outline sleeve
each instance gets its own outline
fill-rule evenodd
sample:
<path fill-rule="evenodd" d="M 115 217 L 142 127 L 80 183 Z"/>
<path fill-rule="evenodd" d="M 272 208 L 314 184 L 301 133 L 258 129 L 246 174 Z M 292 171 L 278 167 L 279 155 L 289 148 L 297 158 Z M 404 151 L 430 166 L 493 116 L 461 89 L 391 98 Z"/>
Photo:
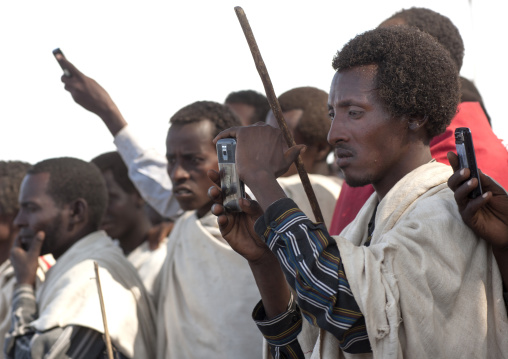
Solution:
<path fill-rule="evenodd" d="M 303 359 L 304 355 L 297 338 L 302 329 L 302 317 L 292 295 L 291 296 L 287 311 L 269 320 L 266 320 L 266 314 L 261 300 L 253 310 L 252 316 L 258 328 L 261 332 L 263 336 L 268 343 L 271 354 L 274 359 Z"/>
<path fill-rule="evenodd" d="M 143 146 L 138 140 L 127 125 L 119 131 L 115 137 L 114 142 L 118 151 L 128 168 L 130 178 L 142 196 L 148 203 L 151 206 L 165 218 L 176 219 L 181 213 L 179 205 L 172 193 L 172 184 L 167 173 L 167 162 L 165 157 L 154 150 Z"/>
<path fill-rule="evenodd" d="M 364 317 L 350 289 L 349 283 L 346 277 L 341 257 L 336 242 L 328 233 L 322 224 L 314 224 L 299 210 L 291 199 L 284 198 L 272 204 L 265 213 L 255 224 L 256 231 L 265 241 L 278 258 L 282 268 L 289 283 L 297 293 L 298 303 L 303 315 L 308 321 L 332 334 L 338 339 L 342 350 L 349 353 L 366 353 L 371 352 Z"/>
<path fill-rule="evenodd" d="M 101 359 L 106 358 L 106 347 L 101 333 L 88 328 L 77 326 L 58 327 L 42 332 L 38 331 L 29 324 L 38 317 L 34 290 L 31 285 L 20 285 L 15 288 L 13 299 L 13 310 L 11 331 L 6 335 L 5 348 L 6 358 L 27 359 L 51 358 L 58 359 Z M 115 350 L 115 358 L 120 359 L 126 358 Z"/>

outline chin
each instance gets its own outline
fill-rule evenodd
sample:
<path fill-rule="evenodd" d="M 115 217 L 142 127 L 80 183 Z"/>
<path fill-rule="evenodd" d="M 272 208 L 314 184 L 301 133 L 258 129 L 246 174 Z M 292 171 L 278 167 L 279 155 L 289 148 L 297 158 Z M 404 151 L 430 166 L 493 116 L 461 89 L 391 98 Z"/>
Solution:
<path fill-rule="evenodd" d="M 369 179 L 364 177 L 364 178 L 359 177 L 347 176 L 345 173 L 345 181 L 348 186 L 353 187 L 363 187 L 372 183 L 373 182 Z"/>

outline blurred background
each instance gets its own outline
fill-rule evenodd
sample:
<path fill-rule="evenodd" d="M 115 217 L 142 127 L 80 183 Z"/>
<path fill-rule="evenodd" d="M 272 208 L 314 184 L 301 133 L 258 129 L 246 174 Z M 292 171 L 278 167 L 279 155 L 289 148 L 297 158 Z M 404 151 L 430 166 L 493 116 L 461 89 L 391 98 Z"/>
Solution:
<path fill-rule="evenodd" d="M 231 91 L 250 89 L 265 93 L 234 11 L 234 6 L 242 6 L 247 15 L 271 77 L 276 94 L 301 86 L 313 86 L 328 91 L 334 72 L 331 66 L 333 55 L 352 37 L 374 27 L 402 8 L 427 7 L 449 17 L 459 29 L 464 40 L 466 52 L 461 75 L 474 81 L 482 95 L 496 135 L 508 142 L 508 122 L 504 113 L 502 89 L 508 82 L 504 44 L 504 15 L 499 1 L 489 0 L 406 1 L 394 0 L 383 2 L 374 0 L 338 1 L 229 1 L 156 1 L 152 0 L 136 1 L 123 0 L 53 1 L 0 1 L 0 42 L 3 53 L 0 70 L 0 160 L 23 160 L 33 163 L 49 157 L 72 156 L 88 160 L 101 153 L 114 149 L 111 136 L 99 118 L 76 105 L 60 80 L 62 72 L 52 54 L 53 48 L 60 47 L 68 59 L 87 75 L 97 80 L 110 94 L 131 126 L 153 147 L 164 153 L 166 133 L 170 116 L 183 106 L 198 100 L 212 100 L 222 103 Z"/>

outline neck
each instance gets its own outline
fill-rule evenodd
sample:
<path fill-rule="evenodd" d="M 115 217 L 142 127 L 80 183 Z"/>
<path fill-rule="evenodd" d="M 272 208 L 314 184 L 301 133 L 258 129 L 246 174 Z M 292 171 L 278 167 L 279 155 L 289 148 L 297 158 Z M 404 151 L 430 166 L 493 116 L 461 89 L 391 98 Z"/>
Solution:
<path fill-rule="evenodd" d="M 150 220 L 145 216 L 141 215 L 138 217 L 139 221 L 136 225 L 132 226 L 131 230 L 127 231 L 127 233 L 119 239 L 122 250 L 126 256 L 130 253 L 145 241 L 147 236 L 148 232 L 152 226 Z"/>
<path fill-rule="evenodd" d="M 408 151 L 406 156 L 399 161 L 397 168 L 393 169 L 390 173 L 375 183 L 372 184 L 377 194 L 379 201 L 381 201 L 394 185 L 406 175 L 415 169 L 427 163 L 432 160 L 432 156 L 430 152 L 430 148 L 421 143 L 418 145 L 414 146 L 412 150 Z"/>

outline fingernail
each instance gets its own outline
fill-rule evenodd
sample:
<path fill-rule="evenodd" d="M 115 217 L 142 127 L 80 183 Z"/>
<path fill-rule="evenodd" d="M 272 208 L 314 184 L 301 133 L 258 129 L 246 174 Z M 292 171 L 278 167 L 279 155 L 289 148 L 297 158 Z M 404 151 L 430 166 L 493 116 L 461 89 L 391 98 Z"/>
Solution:
<path fill-rule="evenodd" d="M 485 193 L 481 196 L 484 198 L 486 198 L 488 194 L 488 192 Z"/>
<path fill-rule="evenodd" d="M 463 176 L 465 172 L 464 169 L 461 169 L 459 173 L 460 173 L 461 176 Z"/>
<path fill-rule="evenodd" d="M 467 185 L 470 186 L 472 185 L 472 180 L 468 180 L 470 181 L 467 181 Z"/>

